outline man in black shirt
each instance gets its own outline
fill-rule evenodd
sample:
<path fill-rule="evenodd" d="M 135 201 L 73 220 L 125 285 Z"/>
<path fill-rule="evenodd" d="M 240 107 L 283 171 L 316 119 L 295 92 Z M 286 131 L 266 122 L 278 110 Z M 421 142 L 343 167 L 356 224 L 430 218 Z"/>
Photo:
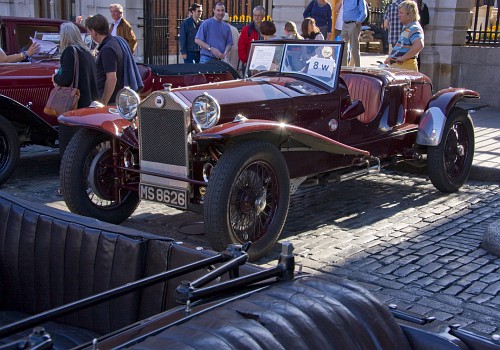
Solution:
<path fill-rule="evenodd" d="M 97 85 L 100 98 L 99 102 L 105 105 L 110 104 L 114 104 L 117 92 L 124 87 L 124 60 L 122 48 L 116 38 L 109 33 L 108 20 L 103 16 L 98 14 L 89 18 L 84 22 L 93 40 L 99 44 L 98 48 L 98 52 L 96 60 L 97 72 Z"/>

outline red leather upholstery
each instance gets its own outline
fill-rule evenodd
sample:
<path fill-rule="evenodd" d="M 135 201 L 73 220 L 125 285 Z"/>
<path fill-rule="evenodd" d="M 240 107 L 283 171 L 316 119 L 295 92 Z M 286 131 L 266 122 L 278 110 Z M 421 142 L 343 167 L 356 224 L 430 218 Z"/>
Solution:
<path fill-rule="evenodd" d="M 374 77 L 360 74 L 342 74 L 342 76 L 347 85 L 351 99 L 356 99 L 362 101 L 365 109 L 364 113 L 357 117 L 360 122 L 365 123 L 371 122 L 376 116 L 381 106 L 382 90 L 382 81 Z"/>

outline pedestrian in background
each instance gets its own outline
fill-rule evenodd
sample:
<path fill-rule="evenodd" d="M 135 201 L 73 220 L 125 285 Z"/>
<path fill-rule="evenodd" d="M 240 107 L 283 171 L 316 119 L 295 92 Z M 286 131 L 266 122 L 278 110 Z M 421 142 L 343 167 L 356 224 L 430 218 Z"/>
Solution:
<path fill-rule="evenodd" d="M 228 54 L 225 59 L 225 62 L 230 64 L 235 70 L 238 70 L 239 65 L 238 44 L 239 37 L 239 33 L 238 29 L 229 23 L 230 18 L 228 13 L 225 13 L 223 20 L 225 22 L 230 26 L 232 37 L 233 44 Z"/>
<path fill-rule="evenodd" d="M 353 62 L 355 67 L 360 67 L 360 55 L 359 38 L 362 22 L 366 19 L 367 15 L 366 9 L 367 7 L 364 0 L 343 0 L 343 24 L 340 36 L 345 43 L 344 53 L 342 59 L 342 65 L 346 66 L 348 62 L 347 61 L 348 55 Z"/>
<path fill-rule="evenodd" d="M 316 25 L 315 20 L 310 17 L 306 17 L 301 24 L 302 36 L 304 39 L 317 40 L 324 40 L 324 36 Z"/>
<path fill-rule="evenodd" d="M 303 37 L 298 33 L 296 25 L 293 21 L 287 21 L 284 26 L 284 31 L 286 40 L 287 39 L 303 39 Z"/>
<path fill-rule="evenodd" d="M 238 45 L 238 50 L 239 58 L 242 63 L 242 71 L 245 71 L 245 67 L 247 62 L 250 49 L 251 42 L 255 40 L 262 40 L 263 38 L 260 32 L 260 26 L 264 18 L 265 14 L 265 8 L 259 5 L 253 9 L 253 13 L 252 22 L 243 27 L 239 38 Z"/>
<path fill-rule="evenodd" d="M 78 84 L 76 87 L 80 92 L 77 108 L 84 108 L 90 106 L 91 102 L 99 98 L 96 77 L 96 65 L 95 60 L 90 52 L 89 48 L 82 39 L 81 33 L 78 27 L 72 22 L 66 22 L 61 25 L 60 30 L 60 42 L 59 47 L 62 52 L 60 59 L 60 66 L 56 74 L 52 76 L 52 80 L 55 86 L 71 86 L 76 77 L 74 74 L 75 62 L 74 50 L 75 48 L 78 56 L 78 64 L 79 68 L 76 74 L 78 74 Z M 61 124 L 58 129 L 59 139 L 59 152 L 62 158 L 66 147 L 72 137 L 77 132 L 78 128 Z"/>
<path fill-rule="evenodd" d="M 354 66 L 358 68 L 361 64 L 361 61 L 359 53 L 359 34 L 361 31 L 361 26 L 367 15 L 365 1 L 363 0 L 344 0 L 343 5 L 343 12 L 342 17 L 344 21 L 342 25 L 342 30 L 340 33 L 340 37 L 345 43 L 344 54 L 342 57 L 342 65 L 347 67 L 347 57 L 354 61 Z"/>
<path fill-rule="evenodd" d="M 310 17 L 314 19 L 324 38 L 329 39 L 331 34 L 332 24 L 332 8 L 330 4 L 325 0 L 312 0 L 306 8 L 303 13 L 303 19 Z"/>
<path fill-rule="evenodd" d="M 266 40 L 274 40 L 279 39 L 276 35 L 276 27 L 273 21 L 263 21 L 261 24 L 261 33 L 263 36 L 265 41 Z"/>
<path fill-rule="evenodd" d="M 197 3 L 193 3 L 189 8 L 189 16 L 185 20 L 181 22 L 180 29 L 180 35 L 179 40 L 180 46 L 180 50 L 184 63 L 199 63 L 200 59 L 200 47 L 195 42 L 195 37 L 200 26 L 202 22 L 201 17 L 203 10 L 202 5 Z"/>
<path fill-rule="evenodd" d="M 215 6 L 213 12 L 214 16 L 206 20 L 201 24 L 195 38 L 195 42 L 201 47 L 200 54 L 200 63 L 205 63 L 213 59 L 223 60 L 229 52 L 233 43 L 231 30 L 229 25 L 223 21 L 225 13 L 225 4 L 219 1 Z"/>
<path fill-rule="evenodd" d="M 392 0 L 391 4 L 387 5 L 384 16 L 384 29 L 388 30 L 389 52 L 392 52 L 392 50 L 397 41 L 402 30 L 403 26 L 400 21 L 398 15 L 398 5 L 404 0 Z"/>
<path fill-rule="evenodd" d="M 395 67 L 418 71 L 417 60 L 416 58 L 424 46 L 424 35 L 423 30 L 418 21 L 420 18 L 417 5 L 413 0 L 405 0 L 398 6 L 399 10 L 399 19 L 403 25 L 403 29 L 397 42 L 389 56 L 385 61 L 385 63 Z"/>
<path fill-rule="evenodd" d="M 99 102 L 105 106 L 109 103 L 114 104 L 117 92 L 124 87 L 124 56 L 123 51 L 118 40 L 110 34 L 107 20 L 104 16 L 97 14 L 86 19 L 85 24 L 93 40 L 99 44 L 98 48 L 98 53 L 96 59 L 96 69 L 97 85 L 99 96 Z"/>
<path fill-rule="evenodd" d="M 133 54 L 137 46 L 137 40 L 135 35 L 129 22 L 123 18 L 123 9 L 122 5 L 118 4 L 110 4 L 110 11 L 113 22 L 109 28 L 112 36 L 119 36 L 125 39 L 129 46 Z"/>

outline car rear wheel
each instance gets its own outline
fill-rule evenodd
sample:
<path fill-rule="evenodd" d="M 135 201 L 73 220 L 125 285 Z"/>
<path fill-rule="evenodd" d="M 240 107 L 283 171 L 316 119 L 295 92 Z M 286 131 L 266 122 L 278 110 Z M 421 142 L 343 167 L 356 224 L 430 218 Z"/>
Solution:
<path fill-rule="evenodd" d="M 449 193 L 458 191 L 466 181 L 469 175 L 472 163 L 474 151 L 474 132 L 472 122 L 466 111 L 457 108 L 452 110 L 447 119 L 444 132 L 441 141 L 439 145 L 434 147 L 428 147 L 428 171 L 431 181 L 436 188 L 440 191 Z"/>
<path fill-rule="evenodd" d="M 15 129 L 12 125 L 7 119 L 0 115 L 0 185 L 6 182 L 9 178 L 14 170 L 20 155 L 20 148 L 19 139 L 17 133 Z"/>
<path fill-rule="evenodd" d="M 117 188 L 114 179 L 123 180 L 126 174 L 122 173 L 116 174 L 113 166 L 113 159 L 110 147 L 110 136 L 93 130 L 81 129 L 75 135 L 69 143 L 62 158 L 60 174 L 61 182 L 61 191 L 68 208 L 73 212 L 81 215 L 93 217 L 103 221 L 118 224 L 127 219 L 135 210 L 139 203 L 138 192 Z M 117 195 L 115 191 L 119 191 Z"/>
<path fill-rule="evenodd" d="M 255 260 L 263 256 L 271 249 L 281 233 L 288 212 L 290 193 L 290 185 L 287 165 L 280 151 L 271 144 L 259 141 L 250 141 L 238 144 L 225 152 L 217 163 L 210 177 L 204 207 L 204 214 L 205 226 L 212 248 L 216 250 L 222 250 L 230 243 L 243 243 L 251 240 L 252 245 L 248 253 L 251 260 Z"/>

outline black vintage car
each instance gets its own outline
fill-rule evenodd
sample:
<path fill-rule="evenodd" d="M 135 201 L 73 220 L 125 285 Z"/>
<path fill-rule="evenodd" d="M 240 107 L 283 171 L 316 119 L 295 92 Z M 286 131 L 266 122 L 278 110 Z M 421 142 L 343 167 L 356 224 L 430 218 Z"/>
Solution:
<path fill-rule="evenodd" d="M 171 239 L 113 225 L 9 197 L 0 192 L 0 349 L 192 349 L 311 349 L 420 349 L 470 349 L 477 350 L 500 349 L 499 340 L 480 337 L 455 325 L 446 325 L 430 317 L 424 317 L 381 303 L 365 289 L 351 282 L 330 276 L 302 274 L 295 266 L 293 247 L 284 242 L 278 263 L 268 269 L 248 263 L 248 244 L 228 246 L 221 254 L 186 245 Z"/>
<path fill-rule="evenodd" d="M 132 215 L 140 200 L 156 201 L 184 210 L 203 210 L 206 231 L 213 249 L 221 250 L 229 243 L 254 242 L 248 253 L 254 260 L 262 256 L 277 242 L 286 219 L 290 196 L 298 187 L 341 181 L 380 171 L 382 167 L 399 162 L 428 165 L 429 177 L 437 189 L 444 192 L 457 192 L 467 179 L 474 154 L 474 132 L 471 117 L 458 103 L 463 99 L 480 97 L 476 92 L 462 88 L 450 88 L 433 93 L 431 81 L 422 73 L 392 68 L 340 68 L 343 42 L 275 40 L 252 43 L 245 79 L 152 92 L 142 101 L 131 90 L 124 90 L 118 99 L 117 112 L 133 124 L 123 129 L 123 123 L 97 118 L 88 109 L 69 113 L 58 118 L 61 123 L 84 128 L 73 140 L 61 165 L 61 186 L 66 204 L 71 211 L 118 224 Z M 109 107 L 94 113 L 108 112 Z"/>

